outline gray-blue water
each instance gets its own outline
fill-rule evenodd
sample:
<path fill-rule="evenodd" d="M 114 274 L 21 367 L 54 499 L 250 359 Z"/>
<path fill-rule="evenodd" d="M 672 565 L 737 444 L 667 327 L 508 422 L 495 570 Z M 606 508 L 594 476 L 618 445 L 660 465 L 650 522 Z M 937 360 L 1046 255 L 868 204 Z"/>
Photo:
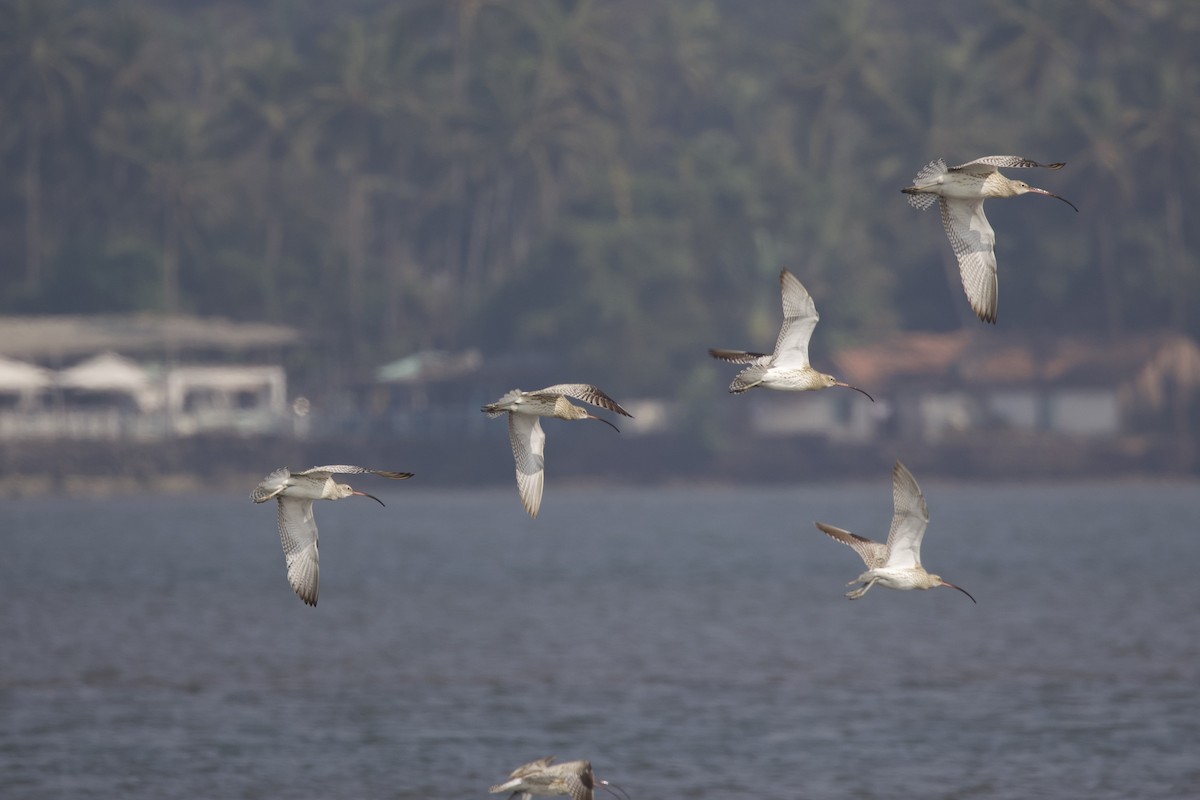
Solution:
<path fill-rule="evenodd" d="M 354 499 L 317 505 L 323 547 L 320 606 L 306 608 L 288 588 L 272 506 L 253 506 L 245 496 L 7 500 L 0 509 L 0 793 L 15 798 L 480 798 L 515 766 L 546 754 L 587 759 L 635 798 L 1200 798 L 1200 489 L 1194 484 L 994 486 L 924 482 L 932 519 L 923 554 L 926 567 L 973 592 L 979 605 L 955 591 L 895 592 L 877 586 L 858 602 L 841 595 L 862 566 L 853 552 L 813 529 L 820 519 L 879 539 L 891 518 L 889 475 L 874 482 L 836 487 L 573 490 L 550 481 L 539 520 L 526 517 L 513 488 L 444 493 L 359 478 L 389 506 Z"/>

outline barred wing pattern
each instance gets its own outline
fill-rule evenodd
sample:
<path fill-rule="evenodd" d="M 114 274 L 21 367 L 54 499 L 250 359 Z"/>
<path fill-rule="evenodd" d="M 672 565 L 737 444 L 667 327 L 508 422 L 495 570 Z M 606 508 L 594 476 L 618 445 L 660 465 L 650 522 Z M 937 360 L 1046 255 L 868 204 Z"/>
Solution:
<path fill-rule="evenodd" d="M 780 275 L 781 290 L 784 319 L 777 340 L 774 353 L 774 366 L 801 368 L 809 365 L 808 347 L 814 329 L 820 318 L 810 294 L 793 274 L 784 268 Z"/>
<path fill-rule="evenodd" d="M 744 364 L 751 364 L 760 362 L 762 360 L 771 358 L 770 354 L 757 353 L 725 349 L 709 349 L 709 353 L 713 358 L 731 363 Z"/>
<path fill-rule="evenodd" d="M 263 503 L 279 495 L 288 487 L 291 476 L 290 470 L 285 467 L 274 471 L 264 479 L 254 490 L 251 495 L 251 500 L 256 503 Z"/>
<path fill-rule="evenodd" d="M 982 198 L 972 200 L 940 197 L 939 202 L 942 221 L 949 241 L 957 258 L 963 287 L 972 308 L 981 320 L 994 324 L 997 318 L 998 294 L 997 266 L 994 252 L 995 234 L 984 213 Z M 912 195 L 930 197 L 934 195 Z"/>
<path fill-rule="evenodd" d="M 1044 164 L 1021 157 L 1009 155 L 994 155 L 975 159 L 969 162 L 950 168 L 951 171 L 960 171 L 974 174 L 985 175 L 995 171 L 1000 168 L 1043 168 L 1056 170 L 1064 167 L 1066 162 L 1057 162 L 1049 164 Z M 936 162 L 941 163 L 944 171 L 944 162 Z"/>
<path fill-rule="evenodd" d="M 939 158 L 931 162 L 919 171 L 913 182 L 913 186 L 919 188 L 926 188 L 936 184 L 939 178 L 947 172 L 945 161 Z M 936 195 L 925 193 L 907 194 L 908 201 L 912 207 L 922 210 L 926 209 L 934 202 Z"/>
<path fill-rule="evenodd" d="M 632 416 L 614 400 L 605 393 L 596 387 L 588 384 L 559 384 L 528 393 L 532 395 L 541 395 L 551 398 L 559 396 L 568 396 L 628 417 Z"/>
<path fill-rule="evenodd" d="M 285 557 L 289 582 L 296 594 L 308 605 L 316 606 L 319 593 L 319 566 L 318 531 L 313 514 L 313 500 L 296 498 L 280 497 L 278 501 L 278 526 Z"/>
<path fill-rule="evenodd" d="M 372 474 L 381 477 L 396 480 L 402 480 L 412 477 L 414 473 L 379 470 L 351 465 L 328 465 L 312 467 L 304 471 L 293 473 L 297 475 L 310 476 L 340 474 Z"/>
<path fill-rule="evenodd" d="M 545 435 L 540 424 L 540 417 L 509 412 L 508 418 L 510 441 L 516 466 L 516 478 L 522 503 L 528 513 L 536 519 L 539 511 L 544 489 L 544 455 Z"/>
<path fill-rule="evenodd" d="M 897 461 L 893 471 L 893 494 L 894 514 L 887 542 L 887 567 L 912 568 L 921 566 L 920 549 L 929 519 L 926 502 L 912 474 L 901 462 Z"/>
<path fill-rule="evenodd" d="M 887 546 L 845 530 L 824 523 L 816 522 L 816 527 L 832 538 L 845 544 L 853 549 L 863 560 L 868 570 L 884 566 L 887 562 L 888 558 Z"/>
<path fill-rule="evenodd" d="M 593 791 L 592 787 L 588 785 L 577 775 L 571 775 L 566 778 L 566 788 L 572 800 L 593 800 Z"/>

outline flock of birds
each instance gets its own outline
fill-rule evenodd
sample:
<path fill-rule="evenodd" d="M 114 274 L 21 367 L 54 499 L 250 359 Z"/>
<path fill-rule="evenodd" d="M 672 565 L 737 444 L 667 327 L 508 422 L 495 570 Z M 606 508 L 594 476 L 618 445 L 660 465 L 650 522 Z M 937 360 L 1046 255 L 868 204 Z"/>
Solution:
<path fill-rule="evenodd" d="M 959 264 L 963 287 L 972 309 L 986 323 L 996 322 L 998 290 L 994 232 L 983 213 L 984 199 L 1034 193 L 1054 197 L 1074 207 L 1067 199 L 1000 174 L 999 168 L 1063 168 L 1063 163 L 1044 164 L 1014 156 L 987 156 L 949 169 L 940 158 L 920 171 L 910 187 L 902 189 L 913 206 L 922 210 L 938 200 L 944 227 Z M 290 586 L 307 605 L 316 606 L 319 593 L 318 531 L 313 514 L 313 501 L 358 496 L 380 499 L 333 480 L 336 474 L 370 474 L 393 480 L 409 479 L 414 473 L 379 470 L 350 465 L 326 465 L 295 472 L 283 467 L 269 474 L 252 492 L 253 503 L 277 500 L 279 529 Z M 857 600 L 876 584 L 898 590 L 951 587 L 974 599 L 968 591 L 924 570 L 919 553 L 929 518 L 926 501 L 912 473 L 898 460 L 893 469 L 893 519 L 885 542 L 878 542 L 821 522 L 816 528 L 853 549 L 864 561 L 867 570 L 847 585 L 858 586 L 845 595 Z M 565 420 L 597 420 L 617 429 L 611 422 L 571 403 L 568 397 L 628 417 L 632 416 L 600 388 L 587 384 L 558 384 L 534 391 L 513 390 L 480 409 L 492 418 L 506 413 L 521 503 L 533 519 L 539 514 L 544 488 L 544 434 L 540 421 L 543 416 Z M 756 387 L 788 391 L 802 391 L 841 387 L 855 390 L 874 400 L 868 392 L 813 369 L 807 349 L 819 316 L 810 293 L 786 268 L 780 275 L 784 319 L 772 354 L 711 348 L 711 357 L 744 366 L 728 389 L 737 394 Z M 489 791 L 527 800 L 533 796 L 568 796 L 575 800 L 592 800 L 597 786 L 615 794 L 621 787 L 595 777 L 588 760 L 556 763 L 552 755 L 523 765 Z"/>

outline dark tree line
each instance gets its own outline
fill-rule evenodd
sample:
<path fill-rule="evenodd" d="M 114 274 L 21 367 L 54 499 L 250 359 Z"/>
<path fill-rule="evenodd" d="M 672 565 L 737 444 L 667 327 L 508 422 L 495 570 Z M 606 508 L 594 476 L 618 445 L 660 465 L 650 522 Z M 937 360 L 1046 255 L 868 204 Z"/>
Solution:
<path fill-rule="evenodd" d="M 823 314 L 822 348 L 900 330 L 973 326 L 937 216 L 911 210 L 898 192 L 929 159 L 1013 153 L 1069 166 L 1029 179 L 1075 201 L 1082 213 L 1033 197 L 989 204 L 1001 270 L 1001 326 L 1115 336 L 1131 330 L 1169 328 L 1200 336 L 1196 169 L 1200 147 L 1200 4 L 1123 0 L 950 2 L 645 0 L 484 0 L 185 2 L 138 0 L 0 0 L 1 311 L 12 313 L 165 310 L 310 325 L 333 343 L 299 355 L 314 365 L 336 356 L 349 375 L 420 348 L 544 349 L 570 360 L 578 374 L 650 394 L 699 378 L 708 345 L 769 347 L 778 323 L 777 271 L 787 265 L 809 285 Z"/>

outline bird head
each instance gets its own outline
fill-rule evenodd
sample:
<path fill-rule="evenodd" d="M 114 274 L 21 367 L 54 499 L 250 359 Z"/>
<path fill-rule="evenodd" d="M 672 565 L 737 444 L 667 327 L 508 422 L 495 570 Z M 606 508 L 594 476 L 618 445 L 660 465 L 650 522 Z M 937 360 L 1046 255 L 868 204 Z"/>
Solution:
<path fill-rule="evenodd" d="M 366 497 L 374 500 L 382 506 L 386 505 L 376 497 L 367 493 L 355 490 L 348 484 L 337 484 L 337 499 L 344 498 L 353 495 Z"/>
<path fill-rule="evenodd" d="M 873 397 L 862 389 L 836 379 L 833 375 L 821 374 L 820 379 L 824 387 L 839 387 L 851 389 L 859 392 L 865 395 L 874 403 Z"/>
<path fill-rule="evenodd" d="M 1078 208 L 1068 200 L 1046 190 L 1031 186 L 1023 181 L 1010 181 L 1008 185 L 1013 195 L 1019 195 L 1027 193 L 1033 193 L 1051 197 L 1058 199 L 1072 207 L 1078 213 Z"/>

